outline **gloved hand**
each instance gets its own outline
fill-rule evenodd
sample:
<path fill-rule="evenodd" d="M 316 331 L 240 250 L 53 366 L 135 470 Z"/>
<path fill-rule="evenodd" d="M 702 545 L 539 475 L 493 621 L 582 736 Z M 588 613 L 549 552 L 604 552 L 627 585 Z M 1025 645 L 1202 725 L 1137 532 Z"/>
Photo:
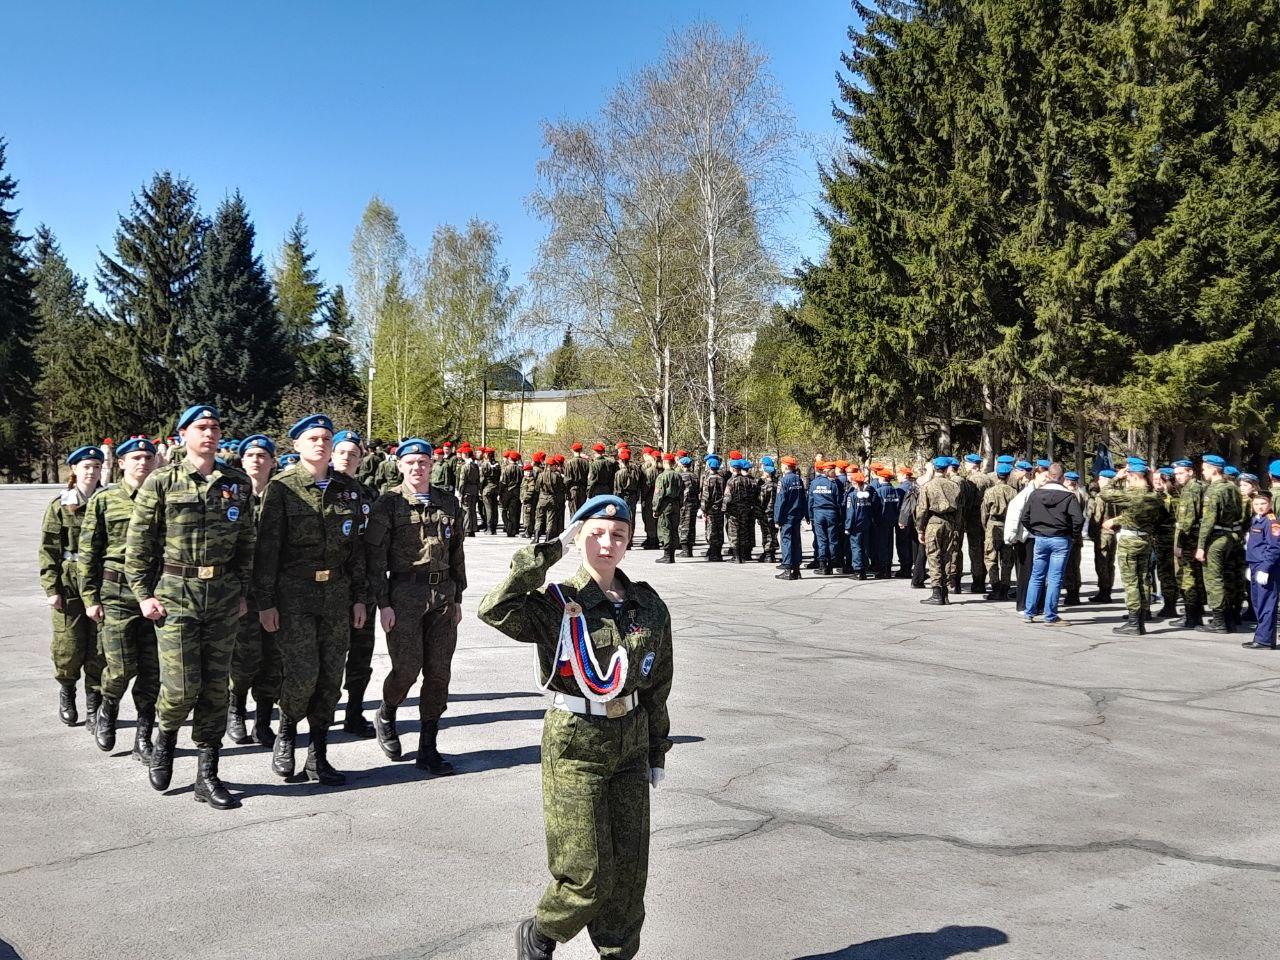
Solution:
<path fill-rule="evenodd" d="M 563 551 L 566 555 L 569 549 L 583 525 L 583 521 L 577 521 L 570 524 L 558 539 Z"/>
<path fill-rule="evenodd" d="M 665 777 L 665 770 L 662 768 L 650 768 L 649 773 L 649 781 L 652 787 L 656 789 L 663 781 Z"/>
<path fill-rule="evenodd" d="M 1267 585 L 1269 578 L 1268 572 L 1264 570 L 1258 570 L 1255 574 L 1255 582 L 1263 586 Z"/>

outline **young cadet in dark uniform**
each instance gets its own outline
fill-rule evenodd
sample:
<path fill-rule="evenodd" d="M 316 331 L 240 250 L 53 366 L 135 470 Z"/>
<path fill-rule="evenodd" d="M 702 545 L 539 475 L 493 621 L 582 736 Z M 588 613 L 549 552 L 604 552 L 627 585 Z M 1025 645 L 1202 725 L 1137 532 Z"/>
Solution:
<path fill-rule="evenodd" d="M 549 960 L 557 944 L 571 941 L 584 927 L 601 956 L 629 960 L 639 953 L 649 855 L 649 790 L 662 782 L 670 741 L 667 703 L 673 676 L 671 617 L 664 603 L 649 585 L 628 579 L 618 568 L 632 536 L 632 517 L 624 501 L 611 495 L 588 499 L 560 539 L 522 549 L 513 556 L 509 577 L 483 599 L 480 619 L 516 640 L 535 644 L 540 677 L 553 700 L 545 718 L 542 743 L 542 784 L 549 867 L 552 877 L 534 916 L 520 923 L 515 936 L 518 960 Z M 547 574 L 571 542 L 582 552 L 582 568 L 564 584 L 545 584 Z"/>
<path fill-rule="evenodd" d="M 750 560 L 754 544 L 756 512 L 759 508 L 759 491 L 755 479 L 748 474 L 749 462 L 742 457 L 731 463 L 734 473 L 725 485 L 722 501 L 722 508 L 726 516 L 734 519 L 735 540 L 733 544 L 735 562 L 741 564 Z"/>
<path fill-rule="evenodd" d="M 714 454 L 709 454 L 705 460 L 707 469 L 701 481 L 700 497 L 706 532 L 707 546 L 706 559 L 711 562 L 722 562 L 725 531 L 723 502 L 725 481 L 719 472 L 721 464 L 720 458 Z"/>
<path fill-rule="evenodd" d="M 686 455 L 678 458 L 679 472 L 682 485 L 679 512 L 679 543 L 683 556 L 691 558 L 696 540 L 699 503 L 699 486 L 698 481 L 692 470 L 692 458 Z"/>
<path fill-rule="evenodd" d="M 759 496 L 758 511 L 758 519 L 761 536 L 761 552 L 758 562 L 777 563 L 777 529 L 773 519 L 775 498 L 777 493 L 776 468 L 772 457 L 766 456 L 761 459 L 761 475 L 758 479 Z"/>
<path fill-rule="evenodd" d="M 365 596 L 366 616 L 363 626 L 351 629 L 349 647 L 346 659 L 343 684 L 347 694 L 343 731 L 362 739 L 374 738 L 374 730 L 363 714 L 364 695 L 372 676 L 371 662 L 375 646 L 375 624 L 370 609 L 372 598 Z M 335 469 L 353 478 L 357 478 L 363 455 L 361 437 L 353 431 L 343 430 L 334 435 L 332 462 Z M 373 504 L 380 495 L 375 489 L 358 480 L 362 497 L 360 504 L 360 528 L 362 534 Z"/>
<path fill-rule="evenodd" d="M 679 529 L 680 507 L 683 495 L 683 483 L 680 475 L 675 468 L 675 455 L 667 452 L 663 457 L 665 468 L 656 481 L 652 500 L 655 516 L 658 522 L 659 542 L 663 555 L 656 559 L 656 563 L 674 563 L 675 552 L 679 544 Z"/>
<path fill-rule="evenodd" d="M 496 536 L 499 523 L 499 482 L 502 469 L 496 461 L 494 448 L 482 447 L 483 459 L 481 463 L 481 497 L 483 528 L 492 536 Z"/>
<path fill-rule="evenodd" d="M 421 674 L 422 678 L 419 710 L 421 729 L 415 766 L 436 775 L 450 775 L 454 767 L 437 752 L 438 721 L 445 710 L 466 582 L 462 508 L 450 492 L 430 484 L 433 447 L 423 440 L 411 439 L 402 445 L 400 461 L 403 483 L 382 495 L 374 505 L 364 539 L 368 575 L 387 640 L 392 667 L 383 684 L 383 701 L 374 718 L 379 747 L 391 760 L 401 760 L 402 748 L 396 727 L 396 712 Z"/>
<path fill-rule="evenodd" d="M 514 451 L 507 451 L 504 455 L 505 462 L 501 468 L 499 476 L 499 499 L 501 507 L 503 528 L 508 539 L 516 537 L 519 532 L 519 518 L 522 478 L 522 472 L 519 462 L 519 454 Z"/>
<path fill-rule="evenodd" d="M 125 573 L 144 617 L 155 622 L 160 673 L 160 693 L 157 703 L 158 734 L 148 770 L 151 787 L 162 792 L 169 788 L 178 731 L 188 715 L 192 715 L 191 737 L 200 752 L 193 798 L 220 810 L 238 807 L 241 802 L 228 792 L 218 776 L 221 743 L 226 729 L 228 677 L 240 619 L 246 613 L 255 539 L 250 510 L 250 479 L 240 470 L 215 462 L 221 427 L 217 409 L 200 404 L 186 409 L 177 422 L 183 440 L 186 456 L 152 472 L 137 494 L 126 540 Z"/>
<path fill-rule="evenodd" d="M 272 768 L 282 779 L 292 777 L 295 770 L 295 741 L 298 722 L 308 720 L 310 741 L 305 776 L 324 785 L 341 785 L 346 778 L 329 764 L 327 753 L 328 730 L 333 721 L 352 629 L 365 625 L 367 588 L 361 538 L 363 494 L 358 482 L 330 466 L 334 428 L 326 414 L 315 414 L 301 418 L 288 431 L 301 460 L 293 469 L 276 477 L 268 486 L 263 500 L 252 581 L 263 628 L 278 635 L 283 665 L 279 731 L 275 741 Z"/>
<path fill-rule="evenodd" d="M 1245 558 L 1250 580 L 1251 601 L 1257 618 L 1257 622 L 1253 638 L 1241 644 L 1245 649 L 1276 649 L 1276 624 L 1277 598 L 1280 593 L 1280 521 L 1272 510 L 1272 495 L 1265 491 L 1257 491 L 1251 498 L 1252 515 L 1246 539 Z"/>
<path fill-rule="evenodd" d="M 789 580 L 801 579 L 800 568 L 802 555 L 801 534 L 801 523 L 809 518 L 807 497 L 804 483 L 797 471 L 797 460 L 790 456 L 782 456 L 781 461 L 784 473 L 779 485 L 774 507 L 774 521 L 779 531 L 782 551 L 782 571 L 774 579 Z"/>
<path fill-rule="evenodd" d="M 100 685 L 103 662 L 99 649 L 96 623 L 87 617 L 81 595 L 78 551 L 86 505 L 98 488 L 104 456 L 99 447 L 83 446 L 71 452 L 66 461 L 73 471 L 67 488 L 49 504 L 44 514 L 39 552 L 40 578 L 51 610 L 53 633 L 51 649 L 55 678 L 60 685 L 59 719 L 68 726 L 78 722 L 75 694 L 77 684 L 83 672 L 86 695 L 86 727 L 92 736 L 95 732 L 95 717 L 101 701 Z"/>
<path fill-rule="evenodd" d="M 81 593 L 89 619 L 99 624 L 100 647 L 105 663 L 101 676 L 102 701 L 97 718 L 95 737 L 100 750 L 111 751 L 115 745 L 119 704 L 131 680 L 137 719 L 132 757 L 146 764 L 150 760 L 156 701 L 159 691 L 159 667 L 154 624 L 143 617 L 136 597 L 129 588 L 123 571 L 127 534 L 136 496 L 155 465 L 155 445 L 145 436 L 134 436 L 119 445 L 116 453 L 122 472 L 120 483 L 95 493 L 86 510 L 79 545 L 79 570 Z"/>
<path fill-rule="evenodd" d="M 583 444 L 575 440 L 571 445 L 571 454 L 564 467 L 564 474 L 567 491 L 567 501 L 570 514 L 575 513 L 587 499 L 588 479 L 590 464 L 583 454 Z"/>

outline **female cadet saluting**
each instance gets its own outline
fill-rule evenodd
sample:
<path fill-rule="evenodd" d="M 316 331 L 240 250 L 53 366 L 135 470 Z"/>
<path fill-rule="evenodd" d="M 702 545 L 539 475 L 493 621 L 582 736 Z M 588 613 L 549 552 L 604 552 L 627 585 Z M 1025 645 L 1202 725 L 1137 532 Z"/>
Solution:
<path fill-rule="evenodd" d="M 44 515 L 39 553 L 41 582 L 52 610 L 53 636 L 51 648 L 55 677 L 61 686 L 59 716 L 69 726 L 77 724 L 76 685 L 83 671 L 86 690 L 86 727 L 92 735 L 96 733 L 96 713 L 101 701 L 100 687 L 103 659 L 98 649 L 96 624 L 88 618 L 80 593 L 78 550 L 86 504 L 98 487 L 104 455 L 96 446 L 82 446 L 72 452 L 65 461 L 72 469 L 67 489 L 51 501 Z"/>
<path fill-rule="evenodd" d="M 561 538 L 521 549 L 513 557 L 509 577 L 483 599 L 479 618 L 520 642 L 536 643 L 540 675 L 553 702 L 545 717 L 542 744 L 542 780 L 549 867 L 552 877 L 534 916 L 520 923 L 516 935 L 518 960 L 547 960 L 557 944 L 571 940 L 585 927 L 600 956 L 628 960 L 638 953 L 649 849 L 649 787 L 659 785 L 670 744 L 667 702 L 673 674 L 670 614 L 663 602 L 649 585 L 632 581 L 617 569 L 630 541 L 633 518 L 625 502 L 614 495 L 593 496 L 575 514 Z M 566 583 L 543 585 L 547 574 L 570 543 L 578 544 L 584 564 Z"/>

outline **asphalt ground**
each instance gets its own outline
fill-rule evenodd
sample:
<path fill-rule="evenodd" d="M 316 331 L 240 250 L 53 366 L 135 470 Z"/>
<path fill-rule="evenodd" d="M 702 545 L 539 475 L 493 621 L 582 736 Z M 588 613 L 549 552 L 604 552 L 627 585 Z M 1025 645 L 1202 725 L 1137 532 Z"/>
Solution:
<path fill-rule="evenodd" d="M 923 606 L 907 583 L 810 577 L 781 583 L 767 564 L 653 563 L 654 552 L 635 552 L 623 569 L 658 588 L 675 617 L 674 747 L 665 783 L 652 796 L 652 858 L 642 956 L 667 960 L 939 960 L 973 951 L 995 958 L 1261 958 L 1280 948 L 1280 832 L 1276 825 L 1280 654 L 1242 652 L 1238 636 L 1212 637 L 1157 625 L 1143 638 L 1113 636 L 1120 605 L 1068 609 L 1069 628 L 1025 627 L 1011 607 L 965 595 L 946 608 Z M 35 567 L 39 520 L 52 491 L 0 489 L 7 535 L 0 539 L 0 825 L 0 957 L 49 958 L 501 958 L 513 956 L 513 926 L 531 912 L 546 881 L 538 763 L 543 700 L 534 693 L 532 653 L 475 620 L 479 597 L 503 575 L 517 541 L 481 536 L 467 541 L 469 588 L 441 745 L 459 767 L 456 777 L 426 780 L 409 762 L 387 763 L 375 744 L 333 731 L 330 758 L 350 779 L 339 790 L 277 780 L 261 747 L 227 746 L 221 772 L 244 806 L 224 813 L 192 801 L 195 756 L 184 731 L 170 792 L 154 793 L 128 754 L 134 709 L 126 697 L 117 751 L 102 755 L 82 729 L 61 726 L 48 654 L 50 626 Z M 595 956 L 584 934 L 555 953 L 570 960 Z M 413 698 L 400 717 L 411 748 L 417 727 Z M 374 680 L 389 668 L 380 638 Z"/>

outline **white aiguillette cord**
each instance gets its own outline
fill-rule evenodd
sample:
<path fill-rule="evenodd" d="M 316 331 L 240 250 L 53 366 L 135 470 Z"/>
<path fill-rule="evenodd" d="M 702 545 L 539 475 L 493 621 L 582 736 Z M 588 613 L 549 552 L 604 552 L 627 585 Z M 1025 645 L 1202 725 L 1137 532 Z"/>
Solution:
<path fill-rule="evenodd" d="M 548 680 L 543 684 L 540 675 L 540 665 L 535 651 L 535 682 L 541 692 L 547 692 L 559 669 L 559 664 L 566 661 L 570 663 L 577 685 L 585 698 L 595 703 L 606 703 L 616 698 L 625 685 L 629 663 L 627 649 L 619 647 L 610 658 L 608 671 L 601 671 L 592 645 L 589 641 L 589 633 L 582 607 L 576 602 L 567 600 L 560 585 L 552 583 L 548 589 L 564 611 L 560 632 Z M 585 667 L 578 655 L 578 647 L 574 635 L 575 622 L 578 627 L 578 634 L 583 639 L 593 672 L 598 678 L 616 674 L 618 679 L 612 690 L 602 694 L 592 689 L 585 674 Z"/>

